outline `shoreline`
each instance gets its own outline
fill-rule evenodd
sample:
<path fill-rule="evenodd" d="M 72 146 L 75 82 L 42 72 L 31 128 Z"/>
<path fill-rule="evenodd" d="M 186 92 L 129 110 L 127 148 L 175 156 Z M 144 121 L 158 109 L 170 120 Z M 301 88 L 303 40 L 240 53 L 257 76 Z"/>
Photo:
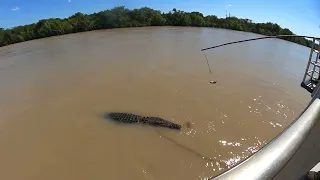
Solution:
<path fill-rule="evenodd" d="M 256 33 L 248 31 L 242 31 L 229 29 L 212 27 L 206 27 L 188 26 L 142 26 L 140 27 L 124 27 L 118 28 L 100 29 L 92 30 L 80 32 L 76 32 L 72 33 L 58 35 L 46 37 L 35 39 L 25 41 L 14 43 L 8 45 L 2 46 L 0 46 L 0 49 L 16 45 L 35 41 L 40 40 L 53 39 L 57 39 L 65 36 L 72 35 L 79 35 L 79 34 L 95 32 L 106 31 L 119 30 L 132 29 L 151 28 L 163 28 L 161 27 L 168 28 L 196 28 L 213 29 L 226 31 L 231 32 L 235 32 L 245 34 L 249 34 L 259 36 L 267 36 L 265 35 Z M 275 38 L 286 42 L 296 44 L 307 48 L 311 48 L 310 47 L 302 45 L 301 44 L 286 40 L 278 38 Z"/>

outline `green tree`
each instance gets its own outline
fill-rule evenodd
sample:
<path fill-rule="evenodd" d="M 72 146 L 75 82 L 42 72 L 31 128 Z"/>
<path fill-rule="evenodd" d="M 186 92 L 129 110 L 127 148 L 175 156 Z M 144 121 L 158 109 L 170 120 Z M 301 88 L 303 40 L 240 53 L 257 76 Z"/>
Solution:
<path fill-rule="evenodd" d="M 130 18 L 129 13 L 130 15 L 130 10 L 125 8 L 124 6 L 118 6 L 120 7 L 116 7 L 110 10 L 104 11 L 100 19 L 100 22 L 102 26 L 102 28 L 117 28 L 128 27 L 132 27 L 133 25 L 132 19 Z"/>
<path fill-rule="evenodd" d="M 69 18 L 69 21 L 70 23 L 73 27 L 73 31 L 76 32 L 80 32 L 92 30 L 94 27 L 94 23 L 91 21 L 90 20 L 88 15 L 83 14 L 79 12 Z"/>
<path fill-rule="evenodd" d="M 178 25 L 185 26 L 189 26 L 193 23 L 192 22 L 190 15 L 185 13 L 181 13 L 180 16 L 180 18 L 178 22 Z"/>
<path fill-rule="evenodd" d="M 192 12 L 190 16 L 191 17 L 191 21 L 192 21 L 191 25 L 194 26 L 200 27 L 205 26 L 205 21 L 202 14 L 201 13 L 193 12 Z"/>
<path fill-rule="evenodd" d="M 134 10 L 130 12 L 130 16 L 132 20 L 137 22 L 141 25 L 139 26 L 150 26 L 151 24 L 151 23 L 153 16 L 154 12 L 153 12 L 154 10 L 150 8 L 146 7 L 145 7 L 138 9 L 134 9 Z"/>
<path fill-rule="evenodd" d="M 151 20 L 151 25 L 154 26 L 161 26 L 166 24 L 166 19 L 162 16 L 160 11 L 156 11 L 156 13 L 155 11 Z"/>
<path fill-rule="evenodd" d="M 208 15 L 210 16 L 206 16 L 205 19 L 205 23 L 207 27 L 217 27 L 218 21 L 218 20 L 217 16 L 216 16 Z"/>

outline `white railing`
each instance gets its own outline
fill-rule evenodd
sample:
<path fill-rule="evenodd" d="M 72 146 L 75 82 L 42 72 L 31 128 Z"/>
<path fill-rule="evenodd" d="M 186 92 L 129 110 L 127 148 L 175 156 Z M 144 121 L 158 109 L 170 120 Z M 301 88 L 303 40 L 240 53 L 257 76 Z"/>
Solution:
<path fill-rule="evenodd" d="M 317 95 L 313 98 L 311 102 L 304 112 L 292 124 L 279 135 L 256 153 L 247 159 L 243 162 L 224 173 L 212 179 L 215 180 L 236 180 L 240 179 L 253 180 L 262 180 L 273 179 L 282 169 L 295 154 L 309 135 L 316 123 L 320 118 L 320 100 L 319 98 L 320 94 L 318 90 Z M 309 154 L 305 154 L 306 158 Z"/>

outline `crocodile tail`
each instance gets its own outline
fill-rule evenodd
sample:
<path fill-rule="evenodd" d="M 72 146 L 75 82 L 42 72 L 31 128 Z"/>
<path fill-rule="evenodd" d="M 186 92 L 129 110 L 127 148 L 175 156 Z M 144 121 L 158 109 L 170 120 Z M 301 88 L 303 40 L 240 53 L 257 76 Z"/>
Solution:
<path fill-rule="evenodd" d="M 172 129 L 180 130 L 182 127 L 180 124 L 176 124 L 176 123 L 169 122 L 168 124 L 167 122 L 165 126 Z"/>
<path fill-rule="evenodd" d="M 146 119 L 147 123 L 151 125 L 156 126 L 167 127 L 167 128 L 180 130 L 182 126 L 180 125 L 166 120 L 158 117 L 146 117 L 142 119 Z"/>

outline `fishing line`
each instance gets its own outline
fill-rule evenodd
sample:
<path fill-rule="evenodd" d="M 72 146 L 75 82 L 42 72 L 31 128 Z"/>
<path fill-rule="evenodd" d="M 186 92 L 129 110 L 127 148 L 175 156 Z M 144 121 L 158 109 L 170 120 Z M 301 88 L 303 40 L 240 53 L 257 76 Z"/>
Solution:
<path fill-rule="evenodd" d="M 167 140 L 171 142 L 177 146 L 181 148 L 194 154 L 202 159 L 206 160 L 210 162 L 213 162 L 215 160 L 216 162 L 215 158 L 213 158 L 207 157 L 198 152 L 197 151 L 186 146 L 167 136 L 163 134 L 158 130 L 156 128 L 156 132 L 161 136 L 159 137 L 162 137 Z"/>
<path fill-rule="evenodd" d="M 211 68 L 210 67 L 209 62 L 206 55 L 205 50 L 204 52 L 203 50 L 204 54 L 207 64 L 210 74 L 212 74 Z"/>

